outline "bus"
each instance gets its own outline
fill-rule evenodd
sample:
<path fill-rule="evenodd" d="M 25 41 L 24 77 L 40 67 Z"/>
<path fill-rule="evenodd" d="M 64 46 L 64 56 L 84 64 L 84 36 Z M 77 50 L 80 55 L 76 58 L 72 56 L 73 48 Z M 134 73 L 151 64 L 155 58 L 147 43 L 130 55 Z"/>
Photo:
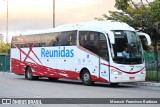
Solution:
<path fill-rule="evenodd" d="M 25 78 L 30 80 L 37 79 L 40 77 L 46 77 L 50 80 L 57 80 L 60 78 L 70 79 L 77 80 L 81 80 L 84 85 L 90 85 L 96 82 L 100 82 L 109 83 L 112 85 L 116 85 L 120 83 L 129 82 L 134 82 L 145 81 L 146 72 L 145 65 L 143 50 L 141 41 L 139 37 L 145 37 L 149 46 L 151 44 L 151 40 L 148 34 L 140 32 L 138 32 L 127 24 L 122 22 L 111 20 L 105 21 L 95 21 L 80 23 L 63 25 L 58 27 L 47 30 L 39 31 L 34 31 L 20 34 L 20 36 L 15 36 L 12 38 L 11 53 L 11 71 L 16 74 L 25 76 Z"/>

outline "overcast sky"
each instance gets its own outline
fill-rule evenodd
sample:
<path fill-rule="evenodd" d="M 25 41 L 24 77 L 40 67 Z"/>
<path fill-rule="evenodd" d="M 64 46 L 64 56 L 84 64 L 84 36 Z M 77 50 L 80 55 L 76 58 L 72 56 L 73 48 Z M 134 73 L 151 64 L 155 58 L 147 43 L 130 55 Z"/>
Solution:
<path fill-rule="evenodd" d="M 52 5 L 53 0 L 8 0 L 9 23 L 9 33 L 20 32 L 25 32 L 29 30 L 36 30 L 47 29 L 52 28 L 52 18 L 53 8 L 52 10 L 53 3 Z M 95 19 L 93 18 L 100 17 L 105 13 L 108 13 L 109 10 L 115 10 L 114 6 L 115 2 L 115 0 L 56 0 L 56 10 L 55 8 L 56 16 L 56 26 L 58 26 L 63 24 L 80 22 L 87 21 L 91 21 Z M 6 3 L 4 0 L 0 0 L 0 33 L 3 32 L 4 34 L 6 27 Z M 141 1 L 139 0 L 133 0 L 136 1 Z"/>
<path fill-rule="evenodd" d="M 25 31 L 30 30 L 36 30 L 52 28 L 52 11 L 53 13 L 52 5 L 53 7 L 52 2 L 54 0 L 8 0 L 9 14 L 9 32 Z M 56 26 L 62 25 L 63 24 L 80 22 L 85 21 L 89 21 L 94 20 L 95 17 L 99 17 L 103 14 L 108 12 L 110 10 L 114 10 L 114 0 L 56 0 L 56 10 L 55 8 L 56 16 Z M 5 32 L 6 20 L 6 4 L 7 3 L 2 0 L 0 0 L 0 32 Z"/>

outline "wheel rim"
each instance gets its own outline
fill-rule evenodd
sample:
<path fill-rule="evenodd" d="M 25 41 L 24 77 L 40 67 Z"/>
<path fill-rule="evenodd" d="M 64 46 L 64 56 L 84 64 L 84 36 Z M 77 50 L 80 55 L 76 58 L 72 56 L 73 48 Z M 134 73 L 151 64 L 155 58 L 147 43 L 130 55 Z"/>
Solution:
<path fill-rule="evenodd" d="M 90 80 L 90 75 L 87 73 L 85 73 L 83 78 L 85 83 L 89 82 Z"/>

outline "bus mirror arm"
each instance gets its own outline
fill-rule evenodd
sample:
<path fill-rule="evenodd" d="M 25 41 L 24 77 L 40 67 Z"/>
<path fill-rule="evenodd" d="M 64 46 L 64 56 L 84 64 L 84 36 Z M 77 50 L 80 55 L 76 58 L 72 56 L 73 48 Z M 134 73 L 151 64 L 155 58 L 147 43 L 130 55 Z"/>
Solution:
<path fill-rule="evenodd" d="M 110 39 L 110 43 L 113 44 L 115 44 L 115 37 L 113 32 L 111 31 L 107 31 L 109 39 Z"/>
<path fill-rule="evenodd" d="M 151 45 L 151 39 L 149 35 L 145 33 L 141 32 L 138 32 L 138 36 L 143 36 L 147 39 L 148 45 Z"/>

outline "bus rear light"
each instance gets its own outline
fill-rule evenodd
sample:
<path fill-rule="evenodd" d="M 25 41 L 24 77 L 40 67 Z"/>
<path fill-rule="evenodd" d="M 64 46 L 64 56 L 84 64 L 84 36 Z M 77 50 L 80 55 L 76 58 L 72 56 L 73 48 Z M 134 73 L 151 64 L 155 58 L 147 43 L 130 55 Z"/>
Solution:
<path fill-rule="evenodd" d="M 117 75 L 122 75 L 122 72 L 121 72 L 117 70 L 112 69 L 111 72 L 112 74 Z"/>

